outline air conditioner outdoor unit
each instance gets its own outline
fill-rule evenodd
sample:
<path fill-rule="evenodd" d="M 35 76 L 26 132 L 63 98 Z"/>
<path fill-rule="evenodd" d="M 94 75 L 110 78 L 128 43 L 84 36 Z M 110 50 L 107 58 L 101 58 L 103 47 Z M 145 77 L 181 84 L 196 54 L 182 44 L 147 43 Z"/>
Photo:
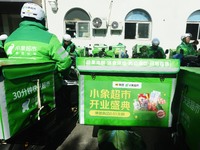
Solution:
<path fill-rule="evenodd" d="M 105 18 L 98 17 L 94 17 L 96 18 L 93 18 L 92 23 L 92 28 L 95 29 L 107 29 L 107 22 Z"/>
<path fill-rule="evenodd" d="M 111 30 L 122 30 L 122 22 L 113 21 L 111 24 Z"/>

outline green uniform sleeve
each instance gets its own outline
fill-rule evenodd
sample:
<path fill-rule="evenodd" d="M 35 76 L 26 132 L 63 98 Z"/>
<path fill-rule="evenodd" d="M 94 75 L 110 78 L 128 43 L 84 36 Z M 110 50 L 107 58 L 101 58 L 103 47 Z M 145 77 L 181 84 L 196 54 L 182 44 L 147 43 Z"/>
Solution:
<path fill-rule="evenodd" d="M 181 49 L 182 49 L 184 54 L 183 53 L 184 56 L 191 55 L 196 55 L 196 52 L 191 43 L 186 44 L 182 42 L 178 47 L 177 45 L 176 52 L 178 54 L 179 54 Z"/>
<path fill-rule="evenodd" d="M 50 53 L 51 59 L 55 61 L 57 65 L 58 71 L 62 71 L 68 69 L 71 65 L 72 61 L 70 57 L 68 52 L 66 51 L 65 50 L 60 42 L 54 34 L 51 39 L 49 44 L 51 47 Z"/>
<path fill-rule="evenodd" d="M 165 57 L 166 59 L 166 56 L 164 52 L 163 48 L 159 47 L 161 48 L 159 49 L 164 59 Z"/>
<path fill-rule="evenodd" d="M 151 46 L 146 47 L 149 48 L 147 50 L 148 54 L 148 58 L 161 58 L 165 59 L 166 57 L 166 56 L 162 47 L 159 47 L 156 49 Z"/>
<path fill-rule="evenodd" d="M 0 48 L 3 48 L 3 44 L 1 40 L 0 41 Z"/>
<path fill-rule="evenodd" d="M 184 53 L 185 56 L 187 52 L 187 51 L 185 47 L 181 45 L 178 45 L 176 49 L 176 53 L 179 54 L 180 54 L 180 50 L 182 49 Z"/>

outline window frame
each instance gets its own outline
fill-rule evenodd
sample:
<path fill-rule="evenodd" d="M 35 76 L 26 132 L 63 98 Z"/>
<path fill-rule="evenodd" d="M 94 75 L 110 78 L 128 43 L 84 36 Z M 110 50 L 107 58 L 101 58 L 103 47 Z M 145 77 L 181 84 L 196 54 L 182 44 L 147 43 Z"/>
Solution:
<path fill-rule="evenodd" d="M 64 21 L 65 28 L 64 26 L 65 32 L 65 33 L 70 34 L 72 38 L 91 38 L 91 30 L 90 32 L 91 28 L 90 25 L 91 19 L 89 18 L 91 18 L 86 11 L 80 8 L 74 8 L 70 10 L 65 14 Z M 86 23 L 87 28 L 85 36 L 81 36 L 81 30 L 79 27 L 79 25 L 82 23 Z M 69 28 L 71 23 L 72 24 L 72 28 L 70 31 L 70 27 L 68 30 L 68 26 Z M 81 16 L 80 14 L 81 14 L 83 13 L 85 14 Z M 84 34 L 84 32 L 82 32 L 83 33 L 82 35 Z"/>
<path fill-rule="evenodd" d="M 186 33 L 190 33 L 190 31 L 192 35 L 191 39 L 193 40 L 197 40 L 195 39 L 200 40 L 200 10 L 197 10 L 195 11 L 189 15 L 189 16 L 186 23 L 186 30 L 185 28 Z M 197 25 L 198 27 L 197 26 L 197 31 L 191 32 L 192 28 L 189 30 L 188 29 L 188 25 Z M 195 38 L 194 35 L 196 35 L 192 33 L 196 32 L 197 33 Z M 193 29 L 195 29 L 194 27 Z"/>
<path fill-rule="evenodd" d="M 126 33 L 129 33 L 125 31 L 127 30 L 125 29 L 124 35 L 124 39 L 130 39 L 139 40 L 137 39 L 142 40 L 149 40 L 151 38 L 152 30 L 152 21 L 151 17 L 148 12 L 142 9 L 134 9 L 132 10 L 126 15 L 125 20 L 125 27 L 126 27 L 126 23 L 133 23 L 135 27 L 134 32 L 135 30 L 135 38 L 125 38 L 127 37 Z M 148 24 L 148 33 L 147 38 L 140 38 L 139 35 L 139 25 L 142 24 Z M 134 16 L 138 14 L 144 16 L 144 17 L 140 19 L 141 18 L 137 18 L 137 16 L 136 17 Z"/>
<path fill-rule="evenodd" d="M 75 37 L 80 38 L 90 38 L 91 33 L 90 32 L 90 21 L 77 21 L 76 23 L 76 27 L 77 35 L 76 33 L 77 36 Z M 89 36 L 79 36 L 80 34 L 80 30 L 82 29 L 79 29 L 79 25 L 82 23 L 88 24 L 87 25 L 87 31 L 82 33 L 87 33 L 85 34 Z"/>
<path fill-rule="evenodd" d="M 90 26 L 90 21 L 84 21 L 80 20 L 82 21 L 69 20 L 65 20 L 65 31 L 68 35 L 69 34 L 74 38 L 90 38 L 91 37 Z M 79 25 L 80 23 L 84 23 L 88 24 L 88 29 L 87 27 L 88 31 L 86 32 L 84 33 L 87 33 L 88 36 L 79 36 L 80 34 Z M 67 24 L 69 24 L 70 23 L 74 24 L 74 28 L 72 29 L 71 30 L 71 31 L 67 29 Z M 73 35 L 72 33 L 73 31 Z"/>
<path fill-rule="evenodd" d="M 151 28 L 152 24 L 151 26 L 152 22 L 150 21 L 132 21 L 128 20 L 130 21 L 125 21 L 125 25 L 127 23 L 131 23 L 136 24 L 136 29 L 135 30 L 136 34 L 135 32 L 135 38 L 125 38 L 126 35 L 124 33 L 124 38 L 127 39 L 131 39 L 138 40 L 136 39 L 146 40 L 150 39 L 151 35 L 150 36 L 151 32 Z M 139 24 L 148 24 L 149 25 L 148 32 L 148 37 L 146 38 L 140 38 L 139 35 L 139 31 L 138 30 L 139 26 L 138 28 Z"/>
<path fill-rule="evenodd" d="M 195 38 L 194 35 L 191 33 L 192 34 L 192 38 L 191 39 L 193 40 L 198 39 L 196 40 L 200 40 L 200 20 L 199 22 L 195 21 L 187 21 L 186 26 L 186 34 L 188 31 L 190 34 L 190 31 L 187 30 L 189 28 L 187 28 L 189 23 L 190 24 L 198 25 L 197 34 Z"/>

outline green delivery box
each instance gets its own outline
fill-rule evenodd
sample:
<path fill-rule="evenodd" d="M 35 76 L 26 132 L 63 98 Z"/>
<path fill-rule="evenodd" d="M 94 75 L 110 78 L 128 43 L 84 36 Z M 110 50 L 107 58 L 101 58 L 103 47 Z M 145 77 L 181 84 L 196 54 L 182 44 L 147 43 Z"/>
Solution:
<path fill-rule="evenodd" d="M 108 49 L 108 46 L 104 44 L 94 44 L 92 52 L 93 55 L 98 54 L 101 50 L 102 52 L 103 47 L 105 50 Z"/>
<path fill-rule="evenodd" d="M 116 56 L 118 56 L 118 58 L 121 58 L 121 53 L 124 52 L 125 52 L 126 46 L 121 43 L 116 44 L 118 45 L 113 45 L 112 47 L 114 50 Z"/>
<path fill-rule="evenodd" d="M 26 60 L 0 59 L 0 68 L 1 72 L 0 77 L 0 139 L 8 139 L 15 135 L 23 129 L 27 127 L 32 123 L 38 120 L 49 111 L 55 108 L 54 83 L 54 75 L 55 65 L 53 62 L 49 62 L 36 60 Z"/>
<path fill-rule="evenodd" d="M 171 126 L 171 122 L 172 118 L 171 113 L 171 104 L 173 97 L 176 84 L 176 76 L 180 68 L 180 64 L 179 60 L 171 59 L 126 59 L 118 58 L 120 59 L 110 58 L 77 58 L 77 67 L 80 73 L 79 80 L 79 114 L 80 124 L 95 125 L 120 126 L 152 126 L 167 127 Z"/>
<path fill-rule="evenodd" d="M 184 136 L 183 138 L 188 146 L 190 150 L 199 150 L 200 148 L 200 100 L 199 96 L 200 88 L 199 84 L 200 76 L 200 68 L 198 67 L 181 67 L 178 78 L 177 86 L 178 88 L 178 93 L 181 94 L 181 103 L 179 113 L 179 122 L 182 126 L 184 131 L 183 131 L 181 135 Z"/>

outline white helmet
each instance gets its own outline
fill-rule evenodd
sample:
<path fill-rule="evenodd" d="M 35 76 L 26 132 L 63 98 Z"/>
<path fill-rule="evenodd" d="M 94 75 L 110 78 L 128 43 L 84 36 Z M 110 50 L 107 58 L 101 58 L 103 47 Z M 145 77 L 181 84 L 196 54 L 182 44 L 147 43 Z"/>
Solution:
<path fill-rule="evenodd" d="M 63 37 L 64 40 L 67 41 L 71 41 L 71 36 L 69 34 L 65 34 Z"/>
<path fill-rule="evenodd" d="M 158 38 L 154 38 L 152 41 L 152 45 L 157 46 L 161 43 L 160 42 Z"/>
<path fill-rule="evenodd" d="M 26 3 L 22 6 L 21 13 L 21 18 L 27 17 L 34 18 L 37 20 L 41 21 L 42 20 L 45 18 L 45 14 L 42 8 L 38 5 L 34 3 Z"/>
<path fill-rule="evenodd" d="M 190 33 L 185 33 L 185 34 L 181 36 L 181 40 L 182 40 L 187 37 L 192 37 L 192 34 Z"/>
<path fill-rule="evenodd" d="M 6 40 L 8 36 L 6 34 L 2 34 L 1 36 L 0 34 L 0 39 L 1 41 Z"/>

